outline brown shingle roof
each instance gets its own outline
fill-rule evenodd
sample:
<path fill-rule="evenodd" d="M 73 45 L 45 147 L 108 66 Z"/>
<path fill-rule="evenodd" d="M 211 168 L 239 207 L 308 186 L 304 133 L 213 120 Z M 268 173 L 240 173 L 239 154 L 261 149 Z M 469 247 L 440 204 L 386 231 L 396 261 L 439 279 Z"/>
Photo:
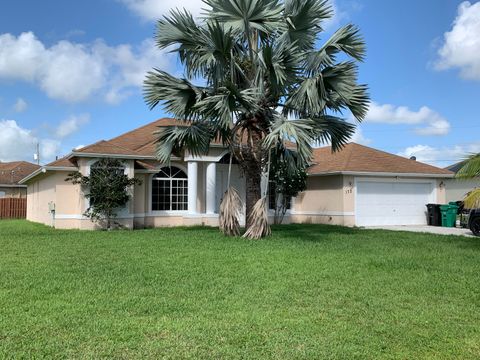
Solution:
<path fill-rule="evenodd" d="M 15 162 L 4 163 L 0 162 L 0 184 L 7 185 L 17 185 L 20 180 L 29 175 L 39 168 L 41 167 L 38 165 L 23 161 L 19 161 Z"/>
<path fill-rule="evenodd" d="M 308 172 L 312 174 L 323 174 L 345 172 L 399 173 L 421 174 L 452 175 L 452 172 L 419 162 L 354 143 L 349 143 L 340 151 L 332 153 L 330 147 L 314 149 L 314 158 Z M 155 133 L 161 127 L 167 126 L 186 125 L 184 121 L 168 118 L 162 118 L 107 141 L 103 140 L 75 151 L 75 153 L 84 153 L 124 155 L 144 157 L 149 156 L 155 156 L 156 144 L 156 137 Z M 59 161 L 49 164 L 51 166 L 75 166 L 66 159 L 60 159 Z"/>
<path fill-rule="evenodd" d="M 76 164 L 74 160 L 67 157 L 63 157 L 63 158 L 58 159 L 48 164 L 47 165 L 47 166 L 56 167 L 70 167 L 75 168 L 76 166 Z"/>
<path fill-rule="evenodd" d="M 179 120 L 168 118 L 163 118 L 150 123 L 141 127 L 128 132 L 112 139 L 108 141 L 110 144 L 136 151 L 149 145 L 152 147 L 148 148 L 154 150 L 155 146 L 156 137 L 154 133 L 159 130 L 159 127 L 166 126 L 185 125 L 185 122 Z M 154 152 L 152 152 L 147 155 L 154 155 Z"/>
<path fill-rule="evenodd" d="M 345 172 L 391 173 L 420 174 L 453 175 L 451 171 L 426 164 L 361 145 L 354 143 L 349 143 L 340 151 L 333 153 L 330 147 L 326 147 L 314 149 L 314 157 L 312 166 L 308 170 L 308 174 L 323 174 Z"/>
<path fill-rule="evenodd" d="M 85 153 L 102 154 L 123 155 L 140 155 L 136 151 L 129 148 L 126 148 L 115 144 L 110 141 L 101 140 L 101 141 L 95 143 L 76 150 L 74 151 L 77 153 Z"/>

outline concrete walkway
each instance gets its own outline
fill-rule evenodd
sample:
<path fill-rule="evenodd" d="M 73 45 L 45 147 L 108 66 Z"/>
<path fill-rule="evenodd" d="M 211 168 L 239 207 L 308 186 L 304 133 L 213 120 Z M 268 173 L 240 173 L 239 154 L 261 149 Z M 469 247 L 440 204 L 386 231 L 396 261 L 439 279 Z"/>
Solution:
<path fill-rule="evenodd" d="M 475 237 L 469 229 L 457 228 L 451 228 L 441 227 L 422 225 L 416 226 L 385 226 L 365 227 L 368 229 L 381 229 L 395 231 L 401 231 L 416 232 L 437 234 L 446 235 L 453 235 Z"/>

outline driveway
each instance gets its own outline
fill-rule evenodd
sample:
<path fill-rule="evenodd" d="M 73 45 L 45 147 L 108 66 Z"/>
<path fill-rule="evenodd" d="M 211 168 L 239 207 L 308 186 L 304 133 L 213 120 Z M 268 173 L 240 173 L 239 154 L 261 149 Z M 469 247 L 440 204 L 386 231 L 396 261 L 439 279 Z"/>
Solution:
<path fill-rule="evenodd" d="M 475 237 L 469 229 L 459 228 L 451 228 L 441 227 L 422 225 L 415 226 L 409 225 L 403 226 L 397 225 L 395 226 L 385 226 L 365 227 L 368 229 L 380 229 L 396 231 L 401 231 L 416 232 L 437 234 L 446 235 L 453 235 Z"/>

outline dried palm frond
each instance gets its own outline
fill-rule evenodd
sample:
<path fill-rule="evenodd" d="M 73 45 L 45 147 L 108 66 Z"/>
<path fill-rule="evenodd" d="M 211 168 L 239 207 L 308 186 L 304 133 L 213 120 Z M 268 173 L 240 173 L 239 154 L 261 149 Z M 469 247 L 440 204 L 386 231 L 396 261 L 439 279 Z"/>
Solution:
<path fill-rule="evenodd" d="M 251 239 L 260 239 L 267 236 L 271 235 L 271 229 L 268 222 L 267 197 L 265 196 L 258 200 L 255 204 L 251 213 L 249 221 L 252 225 L 248 228 L 243 237 Z"/>
<path fill-rule="evenodd" d="M 237 191 L 234 187 L 229 187 L 225 194 L 223 199 L 220 205 L 219 224 L 220 231 L 225 235 L 230 236 L 240 236 L 240 226 L 239 221 L 242 205 L 240 197 Z"/>
<path fill-rule="evenodd" d="M 480 188 L 475 188 L 475 189 L 469 192 L 466 196 L 464 200 L 464 207 L 468 209 L 475 209 L 480 208 Z"/>

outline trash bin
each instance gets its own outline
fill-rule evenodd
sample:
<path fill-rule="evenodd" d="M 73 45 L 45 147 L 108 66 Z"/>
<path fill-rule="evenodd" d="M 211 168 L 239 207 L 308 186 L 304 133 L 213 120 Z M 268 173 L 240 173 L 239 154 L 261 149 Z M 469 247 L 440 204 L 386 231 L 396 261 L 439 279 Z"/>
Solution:
<path fill-rule="evenodd" d="M 442 226 L 442 218 L 439 204 L 427 204 L 427 221 L 428 225 L 433 226 Z"/>
<path fill-rule="evenodd" d="M 457 205 L 449 204 L 447 205 L 441 205 L 440 207 L 442 218 L 442 226 L 445 227 L 455 227 L 456 219 L 457 215 L 458 207 Z"/>

